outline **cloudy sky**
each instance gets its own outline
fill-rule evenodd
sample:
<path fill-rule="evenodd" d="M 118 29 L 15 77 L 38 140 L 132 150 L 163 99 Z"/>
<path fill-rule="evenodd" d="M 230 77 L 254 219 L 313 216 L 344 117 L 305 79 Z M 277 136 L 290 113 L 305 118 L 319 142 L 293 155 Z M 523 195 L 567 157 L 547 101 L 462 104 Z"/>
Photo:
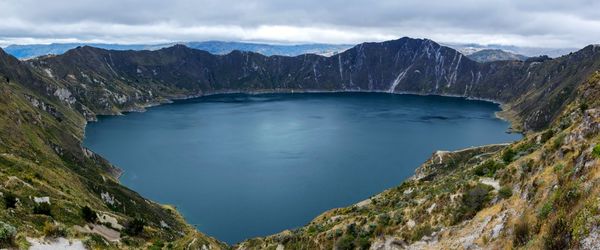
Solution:
<path fill-rule="evenodd" d="M 600 0 L 455 0 L 451 1 L 417 0 L 259 0 L 86 0 L 0 0 L 0 45 L 19 43 L 75 42 L 152 43 L 179 41 L 225 40 L 282 43 L 353 43 L 394 39 L 404 36 L 433 39 L 439 42 L 493 44 L 545 47 L 580 47 L 594 43 L 600 43 Z"/>

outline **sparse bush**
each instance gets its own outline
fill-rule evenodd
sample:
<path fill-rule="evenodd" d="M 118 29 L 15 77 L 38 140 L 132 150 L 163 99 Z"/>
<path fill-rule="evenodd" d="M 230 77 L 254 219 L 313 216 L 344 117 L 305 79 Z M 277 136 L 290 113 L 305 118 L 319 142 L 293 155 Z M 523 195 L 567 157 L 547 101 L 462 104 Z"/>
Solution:
<path fill-rule="evenodd" d="M 491 199 L 490 192 L 494 187 L 479 183 L 474 186 L 469 188 L 463 192 L 462 199 L 462 203 L 459 209 L 455 215 L 455 223 L 468 219 L 471 219 L 475 214 L 486 206 Z"/>
<path fill-rule="evenodd" d="M 43 231 L 44 235 L 51 238 L 62 237 L 66 236 L 66 230 L 61 226 L 51 222 L 47 221 L 44 224 Z"/>
<path fill-rule="evenodd" d="M 579 188 L 578 182 L 570 182 L 565 186 L 558 189 L 555 194 L 555 199 L 554 199 L 559 206 L 564 207 L 569 206 L 573 204 L 578 200 L 581 195 Z"/>
<path fill-rule="evenodd" d="M 529 224 L 527 220 L 523 218 L 521 218 L 514 226 L 513 245 L 519 247 L 517 246 L 522 246 L 526 244 L 529 240 L 530 236 L 530 231 Z"/>
<path fill-rule="evenodd" d="M 497 170 L 505 166 L 504 165 L 493 160 L 488 160 L 483 163 L 479 165 L 474 168 L 474 174 L 480 176 L 482 176 L 493 177 Z"/>
<path fill-rule="evenodd" d="M 546 130 L 541 136 L 540 141 L 542 143 L 544 143 L 546 142 L 554 136 L 554 131 L 551 129 Z"/>
<path fill-rule="evenodd" d="M 498 192 L 499 196 L 503 199 L 506 199 L 511 197 L 513 193 L 511 188 L 507 186 L 503 186 Z"/>
<path fill-rule="evenodd" d="M 555 173 L 558 173 L 563 170 L 565 166 L 564 165 L 559 163 L 560 164 L 555 165 L 553 169 Z"/>
<path fill-rule="evenodd" d="M 152 246 L 150 246 L 149 250 L 159 250 L 163 249 L 165 245 L 163 241 L 158 240 L 154 242 Z"/>
<path fill-rule="evenodd" d="M 346 234 L 337 240 L 336 245 L 337 249 L 344 250 L 351 250 L 355 248 L 354 242 L 355 238 L 353 235 L 349 234 Z"/>
<path fill-rule="evenodd" d="M 387 226 L 389 224 L 390 220 L 390 216 L 386 213 L 379 215 L 378 218 L 378 223 L 382 225 Z"/>
<path fill-rule="evenodd" d="M 144 227 L 146 224 L 145 220 L 144 220 L 140 218 L 135 218 L 127 223 L 124 232 L 125 230 L 125 233 L 132 236 L 136 236 L 140 235 L 143 231 Z"/>
<path fill-rule="evenodd" d="M 93 223 L 96 222 L 97 218 L 97 213 L 88 206 L 85 206 L 81 208 L 81 215 L 83 219 L 87 222 Z"/>
<path fill-rule="evenodd" d="M 502 160 L 507 164 L 513 161 L 514 157 L 516 156 L 516 152 L 511 148 L 509 148 L 505 150 L 502 155 Z"/>
<path fill-rule="evenodd" d="M 433 231 L 432 227 L 428 224 L 424 224 L 424 225 L 417 227 L 413 232 L 411 238 L 412 241 L 417 241 L 421 240 L 424 236 L 430 236 L 433 232 Z"/>
<path fill-rule="evenodd" d="M 6 192 L 3 197 L 4 203 L 6 208 L 16 208 L 17 198 L 14 194 L 10 193 Z"/>
<path fill-rule="evenodd" d="M 46 215 L 51 216 L 51 208 L 49 203 L 45 202 L 40 202 L 42 203 L 36 203 L 36 204 L 33 209 L 33 213 L 36 214 Z"/>
<path fill-rule="evenodd" d="M 561 133 L 555 138 L 554 139 L 552 143 L 552 147 L 550 147 L 554 150 L 558 149 L 563 143 L 566 136 L 566 134 L 565 133 Z"/>
<path fill-rule="evenodd" d="M 571 231 L 568 223 L 564 215 L 560 215 L 551 222 L 547 235 L 544 238 L 544 249 L 568 249 L 570 244 L 571 236 Z"/>
<path fill-rule="evenodd" d="M 586 103 L 581 103 L 579 106 L 579 108 L 582 113 L 586 111 L 588 108 L 588 104 Z"/>
<path fill-rule="evenodd" d="M 0 247 L 5 248 L 12 246 L 14 242 L 14 238 L 16 234 L 17 233 L 16 228 L 9 224 L 0 221 Z"/>

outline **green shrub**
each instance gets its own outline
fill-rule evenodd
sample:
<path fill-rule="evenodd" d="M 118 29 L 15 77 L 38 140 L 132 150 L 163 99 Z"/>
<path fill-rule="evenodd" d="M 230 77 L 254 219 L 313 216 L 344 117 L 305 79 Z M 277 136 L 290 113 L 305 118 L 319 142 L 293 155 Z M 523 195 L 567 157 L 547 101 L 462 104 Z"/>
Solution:
<path fill-rule="evenodd" d="M 554 139 L 552 143 L 552 149 L 555 150 L 559 148 L 562 144 L 563 143 L 566 136 L 566 134 L 565 133 L 561 133 L 555 138 Z"/>
<path fill-rule="evenodd" d="M 471 219 L 476 213 L 482 209 L 488 204 L 491 199 L 490 192 L 494 187 L 479 183 L 476 186 L 470 187 L 463 192 L 462 199 L 462 203 L 459 209 L 455 215 L 455 223 L 468 219 Z"/>
<path fill-rule="evenodd" d="M 498 192 L 499 196 L 503 199 L 506 199 L 511 197 L 513 193 L 511 188 L 507 186 L 502 186 Z"/>
<path fill-rule="evenodd" d="M 378 223 L 382 225 L 387 226 L 389 224 L 390 220 L 390 216 L 386 213 L 382 214 L 381 213 L 378 217 Z"/>
<path fill-rule="evenodd" d="M 355 248 L 354 242 L 355 238 L 353 235 L 349 234 L 344 234 L 342 237 L 337 240 L 336 245 L 337 249 L 344 250 L 351 250 Z"/>
<path fill-rule="evenodd" d="M 517 247 L 525 245 L 529 240 L 530 236 L 530 232 L 529 225 L 527 220 L 523 218 L 520 219 L 514 226 L 513 245 Z"/>
<path fill-rule="evenodd" d="M 558 173 L 563 170 L 565 166 L 562 164 L 558 164 L 554 166 L 554 169 L 553 169 L 555 173 Z"/>
<path fill-rule="evenodd" d="M 159 250 L 163 249 L 165 245 L 162 241 L 158 240 L 154 242 L 152 246 L 150 246 L 149 250 Z"/>
<path fill-rule="evenodd" d="M 480 176 L 482 176 L 493 177 L 497 170 L 498 170 L 504 167 L 504 165 L 493 160 L 488 160 L 483 163 L 479 165 L 474 168 L 474 174 Z"/>
<path fill-rule="evenodd" d="M 592 151 L 592 155 L 596 157 L 596 158 L 600 158 L 600 144 L 598 144 L 595 146 L 594 147 Z"/>
<path fill-rule="evenodd" d="M 6 208 L 16 208 L 17 198 L 14 194 L 10 193 L 5 193 L 3 197 L 4 203 Z"/>
<path fill-rule="evenodd" d="M 546 142 L 554 136 L 554 131 L 551 129 L 546 130 L 544 133 L 542 133 L 540 140 L 541 143 L 545 143 Z"/>
<path fill-rule="evenodd" d="M 93 223 L 96 222 L 97 218 L 97 213 L 88 206 L 85 206 L 81 208 L 81 215 L 83 219 L 87 222 Z"/>
<path fill-rule="evenodd" d="M 509 148 L 505 150 L 502 155 L 502 160 L 507 164 L 513 161 L 514 157 L 516 156 L 516 152 L 511 148 Z"/>
<path fill-rule="evenodd" d="M 40 202 L 42 203 L 36 203 L 36 204 L 33 209 L 33 213 L 35 214 L 39 214 L 51 216 L 51 208 L 49 203 L 45 202 Z"/>
<path fill-rule="evenodd" d="M 140 218 L 135 218 L 127 223 L 124 232 L 125 230 L 125 233 L 131 236 L 136 236 L 140 235 L 143 231 L 144 227 L 146 224 L 145 220 L 144 220 Z"/>
<path fill-rule="evenodd" d="M 9 224 L 0 221 L 0 247 L 5 248 L 12 246 L 14 242 L 14 238 L 16 234 L 17 233 L 16 228 Z"/>
<path fill-rule="evenodd" d="M 546 219 L 548 216 L 553 210 L 553 205 L 552 203 L 548 201 L 539 209 L 538 214 L 538 218 L 542 219 Z"/>

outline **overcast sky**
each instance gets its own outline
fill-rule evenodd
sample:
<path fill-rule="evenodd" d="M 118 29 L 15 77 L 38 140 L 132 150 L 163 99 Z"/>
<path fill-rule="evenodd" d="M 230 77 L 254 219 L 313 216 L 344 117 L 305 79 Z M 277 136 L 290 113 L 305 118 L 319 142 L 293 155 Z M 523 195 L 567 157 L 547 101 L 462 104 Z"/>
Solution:
<path fill-rule="evenodd" d="M 244 0 L 17 0 L 0 0 L 0 45 L 18 43 L 78 42 L 145 43 L 216 40 L 272 42 L 277 43 L 354 43 L 394 39 L 405 36 L 420 38 L 429 38 L 439 42 L 493 44 L 545 47 L 582 47 L 588 44 L 600 43 L 600 0 L 456 0 L 450 1 L 416 0 L 267 0 L 260 1 Z"/>

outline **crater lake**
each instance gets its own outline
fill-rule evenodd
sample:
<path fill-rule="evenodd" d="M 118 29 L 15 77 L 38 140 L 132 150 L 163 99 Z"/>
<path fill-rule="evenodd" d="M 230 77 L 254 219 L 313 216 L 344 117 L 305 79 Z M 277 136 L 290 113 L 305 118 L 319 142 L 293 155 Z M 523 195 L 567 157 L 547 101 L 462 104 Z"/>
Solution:
<path fill-rule="evenodd" d="M 511 142 L 520 138 L 520 134 L 507 133 L 510 124 L 494 116 L 500 109 L 497 104 L 452 97 L 405 95 L 378 93 L 308 93 L 304 94 L 270 94 L 252 95 L 234 94 L 209 96 L 180 101 L 152 108 L 143 113 L 129 113 L 123 116 L 104 116 L 87 125 L 84 145 L 125 171 L 120 179 L 123 184 L 149 198 L 160 203 L 175 205 L 188 221 L 201 231 L 228 243 L 235 243 L 250 237 L 267 235 L 304 225 L 321 213 L 333 208 L 351 205 L 387 189 L 398 185 L 413 174 L 415 169 L 437 150 L 454 150 L 487 144 Z"/>

